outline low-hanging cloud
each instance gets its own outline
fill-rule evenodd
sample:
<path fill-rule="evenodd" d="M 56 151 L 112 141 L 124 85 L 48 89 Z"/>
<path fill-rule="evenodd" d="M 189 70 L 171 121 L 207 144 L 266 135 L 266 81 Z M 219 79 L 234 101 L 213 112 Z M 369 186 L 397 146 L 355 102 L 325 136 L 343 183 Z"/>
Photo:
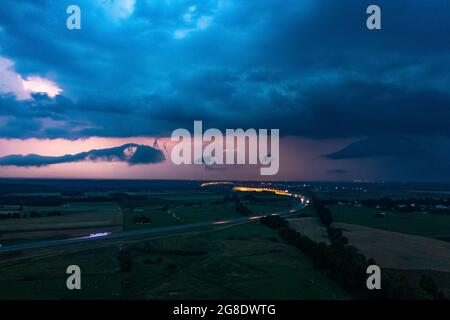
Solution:
<path fill-rule="evenodd" d="M 124 162 L 130 165 L 147 164 L 158 163 L 164 161 L 165 157 L 162 151 L 158 149 L 149 146 L 130 143 L 120 146 L 111 148 L 92 150 L 85 152 L 70 155 L 58 156 L 44 156 L 35 154 L 23 155 L 9 155 L 0 158 L 0 166 L 33 167 L 39 167 L 57 164 L 70 163 L 86 161 Z"/>

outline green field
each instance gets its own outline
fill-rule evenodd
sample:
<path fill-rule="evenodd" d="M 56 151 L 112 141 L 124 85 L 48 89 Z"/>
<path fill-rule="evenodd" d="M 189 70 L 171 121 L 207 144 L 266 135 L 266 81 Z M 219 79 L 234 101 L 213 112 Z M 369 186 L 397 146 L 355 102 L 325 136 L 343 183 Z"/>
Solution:
<path fill-rule="evenodd" d="M 79 253 L 60 256 L 38 260 L 31 259 L 11 266 L 0 266 L 0 300 L 13 299 L 72 299 L 76 298 L 85 299 L 93 299 L 97 298 L 110 299 L 117 298 L 121 293 L 122 278 L 125 276 L 121 273 L 116 273 L 117 267 L 117 248 L 112 247 L 93 250 L 89 250 Z M 67 290 L 66 285 L 66 268 L 70 265 L 79 265 L 82 271 L 82 288 L 81 292 L 75 292 Z"/>
<path fill-rule="evenodd" d="M 124 226 L 125 230 L 133 230 L 181 224 L 185 224 L 206 221 L 221 221 L 238 218 L 242 216 L 235 210 L 233 203 L 225 203 L 217 204 L 213 202 L 205 202 L 200 205 L 185 206 L 183 205 L 172 206 L 167 210 L 162 210 L 161 206 L 144 206 L 135 208 L 131 211 L 124 208 Z M 247 207 L 252 211 L 252 214 L 258 215 L 276 212 L 287 208 L 286 203 L 270 204 L 265 206 L 261 205 L 251 205 L 244 202 Z M 134 223 L 133 217 L 144 215 L 152 219 L 151 225 L 139 225 Z"/>
<path fill-rule="evenodd" d="M 315 270 L 310 260 L 294 247 L 282 243 L 275 231 L 256 222 L 229 228 L 218 231 L 161 239 L 142 241 L 136 244 L 121 245 L 132 252 L 132 270 L 128 273 L 119 272 L 118 247 L 114 246 L 37 260 L 32 263 L 2 266 L 0 274 L 0 299 L 24 298 L 29 299 L 102 299 L 106 298 L 147 299 L 273 299 L 346 299 L 351 297 L 319 271 Z M 83 290 L 74 293 L 65 288 L 65 268 L 72 263 L 80 266 L 83 274 L 82 283 Z"/>
<path fill-rule="evenodd" d="M 234 205 L 229 203 L 223 204 L 217 204 L 209 203 L 200 206 L 178 207 L 171 211 L 180 219 L 182 223 L 192 223 L 204 221 L 217 221 L 231 219 L 236 218 L 240 216 L 234 209 Z"/>
<path fill-rule="evenodd" d="M 161 206 L 144 206 L 135 209 L 131 211 L 127 209 L 123 209 L 123 215 L 124 231 L 143 229 L 153 227 L 159 227 L 180 224 L 169 212 L 161 210 Z M 133 218 L 142 215 L 152 218 L 152 223 L 148 225 L 135 224 Z"/>
<path fill-rule="evenodd" d="M 320 271 L 316 270 L 310 260 L 300 251 L 294 247 L 286 244 L 279 238 L 276 231 L 268 228 L 257 222 L 202 232 L 191 232 L 184 235 L 145 239 L 141 241 L 128 240 L 102 247 L 94 243 L 74 253 L 43 249 L 44 254 L 51 253 L 51 256 L 31 257 L 13 264 L 0 265 L 0 299 L 216 299 L 224 298 L 233 299 L 346 299 L 351 297 Z M 242 217 L 236 210 L 234 200 L 223 201 L 225 195 L 176 195 L 171 194 L 135 201 L 88 203 L 72 203 L 59 207 L 23 208 L 24 213 L 33 210 L 40 212 L 62 211 L 63 216 L 50 219 L 73 219 L 94 213 L 101 214 L 119 212 L 123 214 L 124 231 L 206 221 L 221 221 Z M 251 215 L 272 213 L 288 209 L 295 202 L 264 194 L 249 198 L 237 193 L 242 204 L 251 210 Z M 66 289 L 66 267 L 73 264 L 80 266 L 82 271 L 82 290 L 73 292 Z M 118 255 L 120 248 L 131 252 L 132 267 L 131 272 L 121 272 Z M 151 224 L 136 224 L 133 217 L 145 216 L 151 218 Z M 49 217 L 23 220 L 37 223 Z"/>
<path fill-rule="evenodd" d="M 404 213 L 398 212 L 388 212 L 384 217 L 380 218 L 375 217 L 375 214 L 383 211 L 372 207 L 363 206 L 359 207 L 349 206 L 329 206 L 333 214 L 333 220 L 336 222 L 350 223 L 384 230 L 436 238 L 450 238 L 450 215 L 428 214 L 413 212 Z"/>
<path fill-rule="evenodd" d="M 286 201 L 287 202 L 280 202 L 261 204 L 249 204 L 245 203 L 246 206 L 251 210 L 252 214 L 257 215 L 271 214 L 274 213 L 278 212 L 282 210 L 285 210 L 291 207 L 290 203 Z"/>
<path fill-rule="evenodd" d="M 222 202 L 224 195 L 211 194 L 206 193 L 198 195 L 162 195 L 158 197 L 159 201 L 155 201 L 155 199 L 138 201 L 134 201 L 132 205 L 132 211 L 130 208 L 131 204 L 122 204 L 122 211 L 124 215 L 124 230 L 133 230 L 181 224 L 185 224 L 206 221 L 221 221 L 243 217 L 235 209 L 234 201 Z M 259 201 L 253 202 L 244 199 L 240 193 L 240 201 L 251 211 L 251 215 L 261 215 L 273 213 L 288 209 L 294 205 L 294 202 L 275 197 L 271 194 L 262 194 L 258 196 Z M 153 223 L 145 225 L 135 224 L 133 219 L 142 215 L 151 219 Z"/>
<path fill-rule="evenodd" d="M 171 193 L 154 195 L 141 199 L 136 198 L 105 202 L 69 202 L 60 206 L 33 207 L 13 205 L 5 205 L 0 209 L 0 213 L 16 212 L 22 215 L 39 214 L 40 218 L 14 219 L 5 220 L 2 224 L 4 228 L 3 232 L 14 232 L 27 229 L 28 233 L 23 235 L 19 234 L 12 240 L 6 237 L 2 237 L 2 230 L 0 225 L 0 243 L 7 244 L 33 241 L 33 236 L 31 232 L 45 229 L 52 230 L 48 235 L 35 232 L 36 238 L 40 240 L 57 238 L 71 237 L 70 227 L 69 223 L 73 223 L 73 230 L 80 229 L 78 222 L 85 221 L 83 228 L 96 228 L 101 221 L 107 221 L 110 213 L 112 218 L 120 213 L 123 218 L 120 222 L 114 219 L 114 225 L 123 225 L 123 230 L 125 231 L 192 223 L 204 221 L 223 221 L 243 216 L 236 211 L 234 200 L 223 201 L 225 196 L 230 193 L 212 193 L 204 192 L 197 194 L 187 194 Z M 256 215 L 272 213 L 287 209 L 293 203 L 284 199 L 280 200 L 271 194 L 262 194 L 254 201 L 244 200 L 244 193 L 237 193 L 233 196 L 238 196 L 243 204 L 250 209 L 252 215 Z M 139 224 L 135 219 L 144 216 L 151 219 L 151 223 Z M 56 212 L 62 215 L 54 217 L 47 217 L 47 215 Z M 61 234 L 58 229 L 67 229 L 67 234 Z M 88 224 L 92 219 L 92 225 Z"/>

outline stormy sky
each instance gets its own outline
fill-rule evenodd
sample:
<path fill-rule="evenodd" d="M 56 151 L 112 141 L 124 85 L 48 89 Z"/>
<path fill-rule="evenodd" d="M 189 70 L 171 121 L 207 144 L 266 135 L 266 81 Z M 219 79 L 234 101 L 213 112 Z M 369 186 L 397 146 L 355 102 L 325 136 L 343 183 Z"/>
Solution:
<path fill-rule="evenodd" d="M 341 180 L 364 179 L 406 181 L 450 181 L 450 3 L 446 0 L 380 0 L 374 1 L 334 0 L 257 0 L 253 1 L 219 0 L 191 1 L 177 0 L 56 0 L 28 1 L 2 0 L 0 14 L 0 152 L 0 156 L 23 153 L 30 149 L 43 156 L 65 155 L 67 151 L 62 145 L 76 145 L 76 153 L 100 148 L 94 142 L 104 138 L 109 148 L 148 137 L 147 146 L 157 137 L 164 140 L 177 128 L 192 128 L 194 120 L 203 120 L 205 128 L 279 128 L 282 140 L 280 179 Z M 382 30 L 369 31 L 366 27 L 366 7 L 376 3 L 382 11 Z M 66 28 L 66 9 L 72 3 L 81 7 L 82 29 L 70 31 Z M 219 175 L 233 179 L 237 172 L 232 170 L 203 172 L 196 169 L 185 176 L 192 178 Z M 39 170 L 12 168 L 15 176 L 40 176 Z M 46 168 L 45 175 L 65 176 L 61 166 L 58 170 Z M 153 167 L 149 165 L 139 168 L 151 179 Z M 11 175 L 4 168 L 0 168 L 0 176 Z M 120 176 L 126 176 L 129 169 L 125 166 Z M 166 178 L 173 178 L 168 169 Z"/>

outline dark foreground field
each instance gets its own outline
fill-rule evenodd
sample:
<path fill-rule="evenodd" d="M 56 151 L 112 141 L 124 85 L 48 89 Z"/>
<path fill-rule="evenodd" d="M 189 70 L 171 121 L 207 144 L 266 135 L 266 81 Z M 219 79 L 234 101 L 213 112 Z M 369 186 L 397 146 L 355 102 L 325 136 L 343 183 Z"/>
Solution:
<path fill-rule="evenodd" d="M 350 290 L 336 272 L 316 263 L 316 258 L 280 236 L 280 232 L 250 218 L 285 212 L 287 226 L 304 237 L 327 248 L 332 254 L 333 248 L 363 255 L 366 259 L 373 258 L 382 271 L 390 274 L 421 293 L 419 297 L 432 298 L 428 291 L 450 294 L 450 219 L 442 190 L 438 195 L 421 191 L 434 199 L 420 200 L 416 191 L 394 190 L 395 200 L 384 199 L 390 190 L 370 190 L 359 187 L 339 189 L 328 184 L 318 192 L 318 187 L 304 184 L 279 184 L 277 188 L 304 195 L 313 200 L 310 205 L 296 210 L 300 198 L 268 192 L 237 192 L 227 186 L 204 186 L 199 182 L 144 183 L 88 182 L 72 185 L 67 180 L 54 184 L 41 180 L 42 186 L 33 181 L 23 187 L 15 181 L 8 194 L 8 186 L 0 185 L 0 243 L 5 247 L 48 240 L 69 239 L 101 233 L 115 234 L 209 222 L 211 227 L 114 239 L 5 253 L 0 253 L 0 299 L 293 299 L 364 299 L 370 297 L 364 285 Z M 66 287 L 66 267 L 77 264 L 82 269 L 82 291 L 69 291 Z M 329 210 L 332 232 L 325 224 L 317 208 L 319 204 Z M 243 217 L 247 220 L 230 225 L 226 223 Z M 340 268 L 351 268 L 352 261 L 346 261 Z M 333 256 L 321 258 L 333 262 Z M 395 293 L 389 297 L 396 299 Z"/>
<path fill-rule="evenodd" d="M 31 258 L 16 264 L 1 266 L 0 283 L 0 299 L 7 299 L 120 299 L 291 299 L 346 299 L 350 296 L 314 267 L 309 259 L 296 249 L 283 243 L 275 232 L 256 222 L 212 232 L 187 234 L 182 236 L 143 240 L 135 243 L 114 245 L 95 249 L 87 249 L 74 253 L 60 254 L 56 256 Z M 82 291 L 70 292 L 65 288 L 66 267 L 72 264 L 80 265 L 83 273 Z M 121 271 L 121 264 L 119 260 L 119 250 L 127 250 L 130 255 L 131 268 L 126 272 Z"/>
<path fill-rule="evenodd" d="M 1 254 L 0 269 L 0 299 L 278 299 L 345 299 L 351 296 L 313 266 L 312 262 L 298 250 L 284 243 L 276 232 L 264 226 L 256 220 L 232 226 L 221 226 L 222 222 L 245 216 L 256 216 L 285 211 L 294 206 L 298 201 L 268 193 L 250 194 L 237 194 L 227 189 L 201 188 L 197 185 L 182 191 L 173 186 L 134 193 L 92 191 L 81 194 L 73 193 L 63 195 L 56 193 L 16 194 L 10 197 L 2 196 L 5 203 L 1 209 L 3 213 L 16 212 L 25 218 L 0 220 L 0 237 L 6 245 L 51 239 L 77 236 L 81 226 L 86 234 L 108 230 L 114 225 L 124 232 L 216 220 L 218 227 L 167 235 L 162 234 L 114 241 L 103 240 L 93 243 Z M 66 289 L 66 268 L 70 265 L 79 265 L 82 271 L 82 290 L 73 292 Z M 50 196 L 56 203 L 30 203 L 30 199 L 36 202 L 36 196 L 39 202 Z M 61 213 L 56 216 L 50 216 L 55 212 Z M 31 212 L 36 217 L 30 218 Z"/>

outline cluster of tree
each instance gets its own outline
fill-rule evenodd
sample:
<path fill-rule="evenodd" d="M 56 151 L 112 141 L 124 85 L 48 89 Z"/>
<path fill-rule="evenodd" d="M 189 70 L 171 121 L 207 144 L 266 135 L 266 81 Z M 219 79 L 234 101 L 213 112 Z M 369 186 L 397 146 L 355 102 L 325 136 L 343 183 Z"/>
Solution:
<path fill-rule="evenodd" d="M 0 199 L 0 205 L 13 205 L 33 207 L 61 206 L 64 202 L 63 198 L 58 196 L 2 196 Z"/>
<path fill-rule="evenodd" d="M 0 220 L 18 219 L 25 218 L 28 216 L 25 214 L 22 215 L 22 214 L 15 212 L 10 212 L 6 214 L 0 214 Z"/>
<path fill-rule="evenodd" d="M 262 223 L 272 228 L 277 229 L 281 238 L 289 244 L 295 246 L 306 254 L 313 262 L 317 268 L 324 271 L 335 281 L 350 292 L 362 297 L 366 296 L 377 299 L 389 299 L 393 300 L 404 299 L 430 299 L 442 297 L 442 293 L 438 290 L 432 279 L 426 279 L 422 285 L 418 287 L 412 287 L 404 278 L 393 275 L 387 271 L 383 271 L 382 280 L 382 289 L 368 291 L 366 284 L 368 275 L 366 272 L 368 266 L 377 263 L 372 259 L 368 260 L 354 248 L 343 243 L 339 238 L 339 231 L 331 231 L 336 232 L 335 236 L 338 240 L 330 245 L 322 243 L 318 243 L 290 228 L 285 220 L 278 216 L 271 216 L 260 219 Z"/>
<path fill-rule="evenodd" d="M 341 229 L 332 226 L 333 218 L 331 210 L 325 206 L 323 202 L 317 199 L 314 199 L 314 208 L 321 222 L 325 227 L 327 231 L 330 240 L 332 244 L 339 247 L 344 246 L 348 244 L 348 239 L 344 237 Z"/>
<path fill-rule="evenodd" d="M 249 216 L 252 213 L 250 209 L 243 204 L 238 198 L 235 202 L 235 208 L 236 212 L 237 212 L 245 216 Z"/>
<path fill-rule="evenodd" d="M 227 195 L 223 197 L 223 198 L 219 200 L 220 199 L 214 200 L 215 205 L 216 204 L 233 203 L 234 203 L 237 201 L 241 201 L 239 200 L 246 198 L 244 197 L 239 197 L 237 194 L 234 193 Z"/>
<path fill-rule="evenodd" d="M 141 216 L 133 217 L 133 220 L 134 224 L 151 224 L 152 222 L 151 218 L 144 215 L 139 215 Z"/>
<path fill-rule="evenodd" d="M 72 197 L 64 197 L 64 202 L 74 203 L 81 202 L 95 203 L 102 202 L 116 202 L 122 206 L 120 207 L 127 208 L 136 207 L 142 205 L 156 205 L 168 205 L 174 202 L 174 201 L 166 199 L 159 197 L 152 197 L 145 195 L 133 195 L 126 193 L 114 192 L 116 193 L 110 193 L 106 196 L 88 196 L 78 197 L 80 196 Z"/>
<path fill-rule="evenodd" d="M 328 229 L 330 228 L 333 221 L 331 210 L 325 206 L 326 205 L 316 199 L 314 201 L 314 207 L 316 212 L 319 217 L 320 220 L 324 226 Z"/>
<path fill-rule="evenodd" d="M 404 300 L 437 300 L 446 299 L 446 298 L 443 292 L 439 290 L 433 278 L 426 276 L 422 276 L 419 285 L 410 285 L 407 279 L 403 276 L 399 275 L 392 271 L 388 270 L 384 270 L 382 274 L 382 290 L 375 290 L 371 291 L 369 296 L 374 299 Z"/>
<path fill-rule="evenodd" d="M 6 214 L 0 214 L 0 220 L 15 219 L 40 218 L 44 217 L 48 217 L 63 216 L 62 212 L 58 211 L 43 212 L 45 213 L 33 211 L 29 213 L 30 214 L 24 213 L 22 214 L 18 212 L 10 212 Z"/>
<path fill-rule="evenodd" d="M 62 212 L 53 210 L 54 211 L 45 212 L 45 213 L 34 211 L 30 212 L 29 217 L 32 218 L 49 217 L 56 217 L 63 216 L 63 214 Z"/>
<path fill-rule="evenodd" d="M 433 212 L 436 206 L 441 206 L 444 208 L 450 208 L 450 199 L 417 198 L 399 199 L 394 199 L 387 197 L 381 197 L 383 198 L 373 199 L 352 200 L 344 199 L 325 199 L 320 201 L 325 205 L 339 205 L 337 204 L 351 205 L 358 204 L 371 207 L 378 207 L 384 210 L 391 210 L 395 209 L 397 211 L 406 212 L 419 211 L 423 209 Z"/>
<path fill-rule="evenodd" d="M 271 216 L 266 216 L 261 218 L 260 221 L 265 225 L 273 229 L 277 229 L 286 228 L 288 227 L 288 225 L 287 221 L 283 219 L 278 216 L 274 216 L 270 215 Z"/>
<path fill-rule="evenodd" d="M 343 234 L 343 233 L 342 229 L 330 226 L 330 227 L 327 228 L 328 235 L 331 243 L 335 246 L 340 247 L 345 246 L 348 244 L 348 240 Z"/>

